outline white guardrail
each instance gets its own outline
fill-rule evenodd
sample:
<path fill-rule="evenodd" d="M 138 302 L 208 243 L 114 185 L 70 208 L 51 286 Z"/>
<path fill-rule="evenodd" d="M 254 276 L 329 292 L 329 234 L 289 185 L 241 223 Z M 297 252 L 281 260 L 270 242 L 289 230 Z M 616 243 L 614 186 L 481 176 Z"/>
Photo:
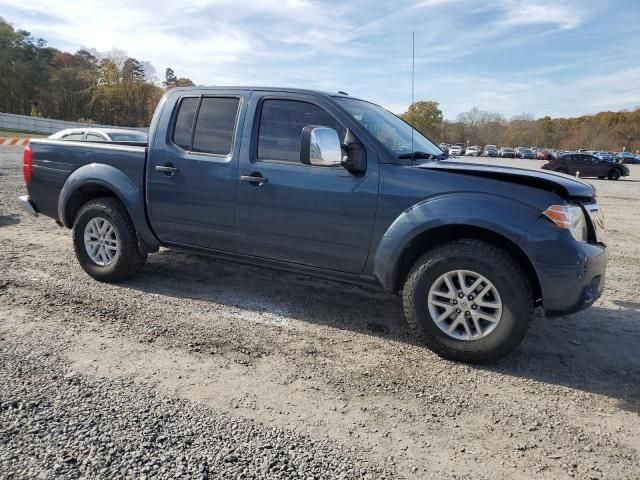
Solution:
<path fill-rule="evenodd" d="M 51 119 L 21 115 L 2 113 L 0 111 L 0 130 L 17 131 L 23 131 L 52 134 L 61 130 L 70 128 L 87 127 L 122 128 L 147 132 L 149 128 L 131 127 L 116 127 L 105 125 L 91 124 L 85 123 Z"/>

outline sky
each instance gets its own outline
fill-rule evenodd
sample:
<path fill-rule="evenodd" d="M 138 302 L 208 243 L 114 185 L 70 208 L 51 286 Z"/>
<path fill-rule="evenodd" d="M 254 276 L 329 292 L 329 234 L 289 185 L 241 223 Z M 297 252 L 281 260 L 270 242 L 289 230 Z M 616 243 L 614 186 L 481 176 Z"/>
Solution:
<path fill-rule="evenodd" d="M 396 0 L 390 1 L 250 0 L 184 0 L 177 2 L 130 0 L 89 1 L 71 0 L 0 0 L 0 15 L 15 26 L 47 40 L 50 46 L 75 53 L 81 46 L 100 50 L 121 49 L 141 61 L 151 61 L 161 77 L 166 67 L 172 67 L 178 76 L 190 77 L 197 85 L 250 85 L 295 87 L 345 92 L 377 103 L 398 114 L 406 110 L 411 101 L 412 32 L 415 32 L 415 100 L 436 100 L 448 120 L 475 106 L 510 117 L 524 113 L 540 116 L 565 117 L 611 110 L 631 109 L 640 106 L 640 0 Z"/>

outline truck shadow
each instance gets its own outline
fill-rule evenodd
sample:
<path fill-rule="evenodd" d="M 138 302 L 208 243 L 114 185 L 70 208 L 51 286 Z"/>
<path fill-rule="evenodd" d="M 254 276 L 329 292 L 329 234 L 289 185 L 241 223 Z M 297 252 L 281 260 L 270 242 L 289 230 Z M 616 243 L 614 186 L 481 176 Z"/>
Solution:
<path fill-rule="evenodd" d="M 402 342 L 425 350 L 425 355 L 433 355 L 413 339 L 404 320 L 400 299 L 371 289 L 312 278 L 307 276 L 236 264 L 190 253 L 163 250 L 151 256 L 143 274 L 121 286 L 177 298 L 189 298 L 250 311 L 266 323 L 277 324 L 292 319 Z M 618 400 L 621 408 L 640 413 L 640 356 L 638 349 L 640 342 L 640 305 L 626 304 L 613 309 L 596 306 L 572 316 L 543 319 L 533 324 L 527 337 L 518 350 L 496 364 L 475 367 L 508 375 L 608 396 Z"/>

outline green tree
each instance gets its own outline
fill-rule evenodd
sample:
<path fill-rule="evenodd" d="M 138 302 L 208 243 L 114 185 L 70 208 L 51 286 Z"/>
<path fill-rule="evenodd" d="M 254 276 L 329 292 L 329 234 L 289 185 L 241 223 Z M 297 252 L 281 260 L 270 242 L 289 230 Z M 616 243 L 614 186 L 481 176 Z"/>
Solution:
<path fill-rule="evenodd" d="M 183 77 L 178 78 L 175 74 L 174 70 L 170 67 L 165 70 L 165 79 L 163 83 L 166 90 L 168 90 L 172 88 L 193 86 L 195 85 L 191 79 Z"/>
<path fill-rule="evenodd" d="M 442 133 L 443 114 L 439 107 L 439 103 L 434 101 L 417 101 L 409 107 L 408 111 L 400 115 L 401 118 L 425 135 L 431 138 L 440 138 Z"/>

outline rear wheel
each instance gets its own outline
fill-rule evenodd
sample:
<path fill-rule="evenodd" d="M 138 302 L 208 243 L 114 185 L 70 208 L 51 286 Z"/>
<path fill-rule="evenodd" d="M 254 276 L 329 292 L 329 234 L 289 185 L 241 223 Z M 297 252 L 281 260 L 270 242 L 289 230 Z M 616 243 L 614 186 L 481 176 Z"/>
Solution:
<path fill-rule="evenodd" d="M 140 252 L 138 245 L 135 229 L 126 209 L 117 199 L 106 197 L 92 200 L 86 203 L 81 209 L 76 218 L 73 229 L 73 239 L 76 256 L 81 266 L 90 276 L 99 281 L 112 282 L 122 281 L 136 274 L 142 267 L 146 261 L 147 255 Z"/>
<path fill-rule="evenodd" d="M 608 175 L 608 178 L 611 180 L 619 180 L 620 176 L 621 178 L 621 173 L 619 168 L 615 168 L 611 169 Z"/>
<path fill-rule="evenodd" d="M 488 243 L 475 240 L 460 240 L 445 244 L 426 253 L 415 263 L 406 280 L 403 292 L 404 313 L 412 330 L 437 354 L 451 360 L 473 363 L 485 363 L 500 359 L 515 349 L 523 339 L 534 316 L 534 305 L 531 287 L 527 277 L 515 260 L 504 251 Z"/>

